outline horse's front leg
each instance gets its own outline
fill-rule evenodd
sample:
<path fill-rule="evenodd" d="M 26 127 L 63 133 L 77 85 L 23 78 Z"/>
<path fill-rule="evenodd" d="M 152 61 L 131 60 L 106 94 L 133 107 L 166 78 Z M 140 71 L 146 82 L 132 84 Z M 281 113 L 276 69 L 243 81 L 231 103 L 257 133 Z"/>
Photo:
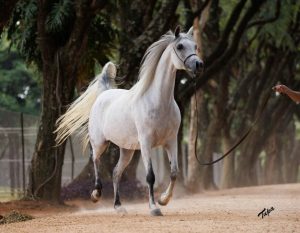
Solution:
<path fill-rule="evenodd" d="M 159 204 L 162 205 L 167 205 L 171 198 L 173 193 L 173 191 L 175 184 L 176 179 L 178 170 L 177 147 L 177 138 L 175 138 L 167 143 L 164 148 L 167 152 L 170 163 L 171 169 L 171 174 L 170 176 L 171 180 L 169 185 L 167 189 L 164 193 L 162 193 L 158 201 Z"/>
<path fill-rule="evenodd" d="M 162 214 L 160 210 L 156 205 L 154 197 L 154 189 L 155 177 L 152 166 L 151 157 L 151 144 L 143 140 L 144 141 L 140 142 L 141 148 L 141 152 L 143 161 L 146 171 L 146 180 L 148 185 L 149 191 L 149 202 L 150 214 L 153 216 L 162 216 Z"/>

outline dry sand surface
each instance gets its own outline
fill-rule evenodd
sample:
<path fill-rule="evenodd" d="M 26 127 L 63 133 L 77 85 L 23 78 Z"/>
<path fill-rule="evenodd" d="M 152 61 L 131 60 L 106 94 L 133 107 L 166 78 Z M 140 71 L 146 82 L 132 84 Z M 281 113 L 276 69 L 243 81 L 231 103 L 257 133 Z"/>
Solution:
<path fill-rule="evenodd" d="M 125 201 L 123 203 L 129 213 L 123 216 L 116 214 L 112 208 L 112 201 L 105 201 L 95 204 L 88 202 L 77 202 L 69 203 L 77 207 L 54 207 L 48 206 L 21 208 L 17 208 L 22 212 L 31 214 L 36 218 L 29 221 L 3 225 L 0 225 L 0 232 L 6 233 L 13 232 L 45 232 L 57 233 L 61 232 L 116 233 L 125 233 L 168 232 L 172 233 L 179 232 L 187 233 L 194 232 L 300 232 L 300 184 L 288 184 L 284 185 L 278 185 L 242 188 L 202 193 L 197 195 L 176 197 L 165 207 L 161 207 L 164 217 L 152 217 L 148 215 L 148 210 L 146 201 L 140 201 L 137 203 L 129 203 Z M 263 218 L 256 216 L 265 208 L 271 208 L 275 208 L 269 215 Z M 0 204 L 0 214 L 2 209 L 2 213 L 13 207 L 6 205 Z"/>

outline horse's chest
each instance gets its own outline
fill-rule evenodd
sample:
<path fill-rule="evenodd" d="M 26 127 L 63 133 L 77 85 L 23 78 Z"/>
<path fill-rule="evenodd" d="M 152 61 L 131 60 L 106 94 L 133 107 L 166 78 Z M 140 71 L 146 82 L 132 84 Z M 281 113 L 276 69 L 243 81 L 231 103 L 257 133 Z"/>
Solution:
<path fill-rule="evenodd" d="M 155 110 L 149 110 L 145 119 L 147 123 L 153 126 L 159 126 L 159 128 L 166 128 L 171 127 L 176 125 L 178 121 L 178 119 L 176 116 L 172 115 L 172 113 L 168 111 L 157 110 L 153 109 Z"/>
<path fill-rule="evenodd" d="M 158 110 L 156 109 L 150 109 L 147 113 L 147 114 L 144 120 L 145 125 L 147 126 L 153 136 L 159 140 L 162 138 L 167 138 L 175 136 L 177 134 L 180 123 L 180 114 L 176 111 L 175 110 L 171 111 L 166 111 L 163 109 Z"/>

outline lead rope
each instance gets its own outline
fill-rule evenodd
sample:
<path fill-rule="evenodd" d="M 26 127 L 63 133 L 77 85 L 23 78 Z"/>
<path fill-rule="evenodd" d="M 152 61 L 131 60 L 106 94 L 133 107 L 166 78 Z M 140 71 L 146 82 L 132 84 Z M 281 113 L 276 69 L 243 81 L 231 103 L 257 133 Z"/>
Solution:
<path fill-rule="evenodd" d="M 257 123 L 261 117 L 264 111 L 271 96 L 272 92 L 269 93 L 266 98 L 263 104 L 262 109 L 255 119 L 254 121 L 248 129 L 238 141 L 224 154 L 219 158 L 210 162 L 201 162 L 199 158 L 198 159 L 197 151 L 198 131 L 198 120 L 197 97 L 196 80 L 194 85 L 195 89 L 195 94 L 196 116 L 196 138 L 194 148 L 195 151 L 194 152 L 196 159 L 200 165 L 212 165 L 218 162 L 223 159 L 227 156 L 241 144 L 247 137 L 252 131 Z"/>

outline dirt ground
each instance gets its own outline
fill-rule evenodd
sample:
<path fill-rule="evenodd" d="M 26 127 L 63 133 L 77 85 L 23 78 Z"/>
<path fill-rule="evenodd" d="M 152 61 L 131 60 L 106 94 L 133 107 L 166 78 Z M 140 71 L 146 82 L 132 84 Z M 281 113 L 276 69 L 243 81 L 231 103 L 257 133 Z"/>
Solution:
<path fill-rule="evenodd" d="M 30 221 L 8 224 L 4 225 L 0 225 L 0 232 L 6 233 L 13 232 L 46 232 L 57 233 L 61 232 L 116 233 L 122 232 L 126 233 L 167 232 L 182 232 L 186 233 L 191 232 L 278 232 L 300 232 L 300 184 L 288 184 L 286 185 L 278 185 L 242 188 L 202 193 L 190 196 L 184 195 L 178 195 L 165 207 L 161 207 L 164 217 L 153 217 L 149 216 L 148 211 L 147 202 L 141 200 L 135 203 L 125 201 L 123 204 L 129 213 L 123 216 L 116 214 L 112 207 L 112 201 L 106 200 L 96 204 L 85 201 L 75 201 L 68 203 L 68 206 L 62 207 L 54 206 L 43 203 L 17 202 L 0 204 L 0 214 L 4 214 L 13 209 L 32 215 L 36 218 Z M 271 209 L 272 206 L 275 209 L 263 218 L 256 216 L 265 208 Z"/>

